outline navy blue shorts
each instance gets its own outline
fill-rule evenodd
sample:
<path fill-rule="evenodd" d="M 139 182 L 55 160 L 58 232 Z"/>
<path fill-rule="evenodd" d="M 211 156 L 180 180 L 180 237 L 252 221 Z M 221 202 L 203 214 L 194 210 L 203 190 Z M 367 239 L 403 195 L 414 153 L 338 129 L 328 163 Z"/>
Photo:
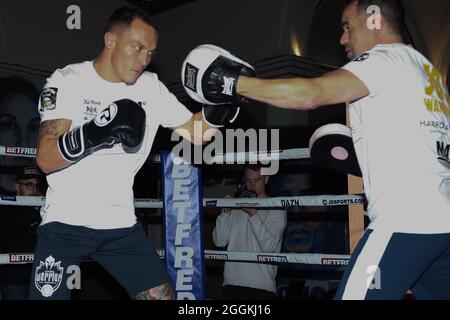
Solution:
<path fill-rule="evenodd" d="M 37 230 L 38 239 L 36 248 L 29 295 L 30 299 L 70 299 L 70 292 L 77 280 L 74 277 L 76 269 L 84 258 L 90 258 L 96 261 L 114 276 L 117 281 L 126 289 L 131 298 L 135 298 L 137 294 L 165 283 L 170 283 L 166 269 L 150 240 L 146 236 L 141 225 L 137 224 L 132 227 L 106 230 L 100 230 L 77 226 L 69 225 L 57 222 L 52 222 L 41 226 Z"/>
<path fill-rule="evenodd" d="M 408 290 L 411 289 L 416 299 L 450 299 L 450 234 L 410 234 L 368 229 L 364 234 L 350 260 L 336 295 L 335 299 L 363 300 L 398 300 L 403 298 Z"/>

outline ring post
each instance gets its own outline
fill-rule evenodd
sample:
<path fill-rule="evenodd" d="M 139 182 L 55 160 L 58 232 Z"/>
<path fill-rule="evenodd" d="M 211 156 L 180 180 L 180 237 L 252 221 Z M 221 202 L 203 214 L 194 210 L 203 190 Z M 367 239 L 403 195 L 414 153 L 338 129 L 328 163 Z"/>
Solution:
<path fill-rule="evenodd" d="M 161 164 L 163 187 L 163 209 L 164 213 L 166 265 L 178 300 L 204 300 L 206 295 L 205 288 L 205 272 L 203 238 L 203 204 L 201 186 L 201 170 L 193 165 L 185 163 L 179 158 L 174 158 L 173 154 L 166 151 L 161 151 Z"/>

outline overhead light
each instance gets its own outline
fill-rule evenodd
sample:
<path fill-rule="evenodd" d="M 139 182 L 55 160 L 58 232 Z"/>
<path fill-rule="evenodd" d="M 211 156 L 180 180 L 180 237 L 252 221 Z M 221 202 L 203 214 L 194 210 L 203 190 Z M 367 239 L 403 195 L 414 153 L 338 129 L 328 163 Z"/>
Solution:
<path fill-rule="evenodd" d="M 298 38 L 295 32 L 293 31 L 291 31 L 290 35 L 290 39 L 291 49 L 292 53 L 297 56 L 302 56 L 302 49 Z"/>

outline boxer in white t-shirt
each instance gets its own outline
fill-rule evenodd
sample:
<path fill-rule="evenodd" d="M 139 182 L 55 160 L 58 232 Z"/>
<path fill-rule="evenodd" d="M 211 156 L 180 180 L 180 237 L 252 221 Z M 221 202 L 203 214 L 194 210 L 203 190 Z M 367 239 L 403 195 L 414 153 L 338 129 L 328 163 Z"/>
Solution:
<path fill-rule="evenodd" d="M 83 257 L 89 257 L 95 260 L 111 273 L 126 290 L 133 299 L 174 299 L 174 294 L 167 273 L 159 256 L 137 221 L 134 212 L 133 182 L 135 175 L 147 159 L 159 125 L 171 128 L 192 142 L 201 144 L 203 137 L 194 136 L 194 121 L 202 121 L 203 132 L 212 128 L 209 123 L 218 123 L 215 118 L 205 121 L 201 112 L 194 115 L 179 102 L 158 79 L 155 73 L 145 71 L 157 49 L 158 31 L 153 19 L 144 12 L 135 8 L 123 7 L 113 12 L 105 29 L 104 46 L 100 54 L 93 60 L 70 65 L 55 71 L 47 81 L 40 98 L 39 109 L 41 120 L 37 150 L 37 163 L 46 174 L 49 187 L 46 196 L 46 202 L 41 211 L 42 223 L 38 229 L 38 240 L 35 257 L 30 295 L 30 299 L 68 299 L 71 293 L 65 282 L 71 274 L 67 268 L 79 265 Z"/>

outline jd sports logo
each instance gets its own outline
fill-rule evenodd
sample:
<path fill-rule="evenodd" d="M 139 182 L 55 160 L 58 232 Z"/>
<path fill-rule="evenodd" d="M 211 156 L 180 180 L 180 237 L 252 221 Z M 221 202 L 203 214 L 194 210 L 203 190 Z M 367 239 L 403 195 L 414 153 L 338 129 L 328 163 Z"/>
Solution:
<path fill-rule="evenodd" d="M 117 105 L 113 103 L 109 106 L 109 107 L 105 109 L 98 114 L 95 119 L 95 124 L 98 126 L 102 127 L 110 123 L 115 117 L 117 113 Z"/>
<path fill-rule="evenodd" d="M 184 77 L 185 77 L 184 86 L 194 91 L 195 92 L 197 92 L 197 85 L 196 87 L 197 77 L 199 69 L 188 63 L 186 65 Z"/>

